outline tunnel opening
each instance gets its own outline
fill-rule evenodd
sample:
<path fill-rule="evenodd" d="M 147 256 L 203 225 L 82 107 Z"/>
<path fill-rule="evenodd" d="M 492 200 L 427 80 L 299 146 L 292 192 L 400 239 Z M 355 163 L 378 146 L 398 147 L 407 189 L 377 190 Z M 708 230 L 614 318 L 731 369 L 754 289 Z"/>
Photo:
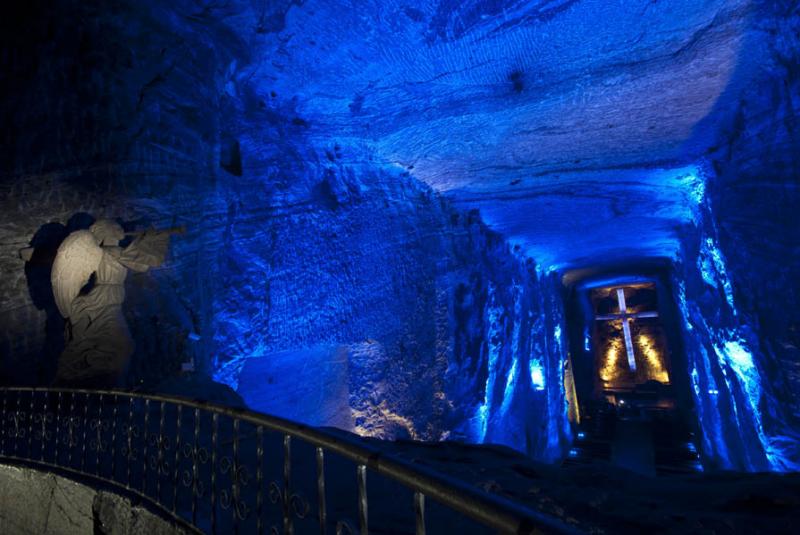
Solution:
<path fill-rule="evenodd" d="M 572 272 L 564 278 L 567 289 L 566 309 L 574 396 L 573 424 L 576 428 L 575 440 L 566 460 L 567 464 L 606 462 L 637 472 L 650 475 L 702 471 L 696 443 L 698 432 L 690 390 L 690 381 L 679 323 L 680 319 L 671 288 L 668 264 L 645 264 L 621 269 L 617 267 Z"/>

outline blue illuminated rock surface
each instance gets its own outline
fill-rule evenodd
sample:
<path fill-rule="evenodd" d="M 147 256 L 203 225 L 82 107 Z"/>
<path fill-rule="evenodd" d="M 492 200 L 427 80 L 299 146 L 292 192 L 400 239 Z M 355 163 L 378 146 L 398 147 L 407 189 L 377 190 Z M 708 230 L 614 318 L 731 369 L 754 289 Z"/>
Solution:
<path fill-rule="evenodd" d="M 562 386 L 567 330 L 562 318 L 558 278 L 566 269 L 663 259 L 673 263 L 689 367 L 681 372 L 697 378 L 695 402 L 709 463 L 724 467 L 755 470 L 796 468 L 800 422 L 800 229 L 797 223 L 800 84 L 797 2 L 748 0 L 606 2 L 602 0 L 425 2 L 208 2 L 183 0 L 171 3 L 123 1 L 101 9 L 56 2 L 45 14 L 26 6 L 3 33 L 9 41 L 3 72 L 17 83 L 3 85 L 0 201 L 0 354 L 5 382 L 45 382 L 58 352 L 63 324 L 46 295 L 46 254 L 27 267 L 15 256 L 38 232 L 41 243 L 60 239 L 69 219 L 77 213 L 122 218 L 133 226 L 186 224 L 189 233 L 173 242 L 172 257 L 164 269 L 130 278 L 126 312 L 137 346 L 130 382 L 155 385 L 192 358 L 201 375 L 216 377 L 259 409 L 289 411 L 287 401 L 347 378 L 347 386 L 329 398 L 310 396 L 308 414 L 292 406 L 295 419 L 346 426 L 372 436 L 501 442 L 541 458 L 554 459 L 568 437 Z M 297 355 L 296 377 L 290 377 L 291 354 Z"/>
<path fill-rule="evenodd" d="M 411 168 L 412 175 L 472 206 L 479 206 L 489 222 L 547 266 L 560 266 L 598 256 L 672 255 L 676 249 L 675 223 L 687 220 L 681 215 L 683 202 L 668 173 L 650 177 L 653 166 L 676 167 L 701 155 L 716 140 L 714 107 L 733 79 L 751 22 L 747 1 L 626 3 L 624 7 L 601 0 L 573 2 L 436 2 L 408 9 L 408 3 L 382 2 L 367 10 L 351 9 L 347 2 L 312 2 L 287 12 L 282 33 L 265 36 L 261 44 L 267 57 L 276 58 L 246 71 L 248 77 L 265 79 L 271 91 L 298 96 L 300 114 L 309 119 L 309 136 L 325 138 L 333 134 L 366 143 L 379 158 Z"/>
<path fill-rule="evenodd" d="M 317 425 L 337 425 L 370 436 L 435 440 L 450 437 L 481 442 L 485 440 L 526 447 L 537 456 L 552 458 L 559 456 L 566 434 L 561 373 L 564 352 L 555 330 L 561 318 L 556 277 L 539 277 L 535 265 L 512 251 L 473 214 L 460 213 L 404 173 L 344 164 L 341 153 L 308 177 L 273 195 L 268 232 L 245 223 L 254 209 L 242 202 L 251 189 L 228 192 L 242 211 L 227 222 L 232 254 L 220 258 L 221 284 L 215 302 L 214 337 L 216 378 L 234 387 L 253 408 L 282 414 Z M 547 387 L 537 390 L 525 370 L 534 356 L 540 360 Z M 540 407 L 541 411 L 518 410 L 525 405 Z"/>

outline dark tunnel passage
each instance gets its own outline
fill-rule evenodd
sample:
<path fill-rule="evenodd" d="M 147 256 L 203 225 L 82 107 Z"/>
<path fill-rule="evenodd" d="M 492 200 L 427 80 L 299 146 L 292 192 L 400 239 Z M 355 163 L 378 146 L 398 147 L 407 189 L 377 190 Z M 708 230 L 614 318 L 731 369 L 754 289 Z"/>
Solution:
<path fill-rule="evenodd" d="M 564 276 L 571 283 L 567 290 L 567 323 L 569 332 L 571 364 L 573 370 L 576 438 L 568 454 L 567 463 L 584 463 L 599 459 L 642 473 L 655 474 L 688 472 L 702 470 L 698 454 L 696 435 L 700 430 L 691 393 L 691 382 L 681 329 L 682 322 L 669 275 L 669 265 L 656 266 L 645 264 L 639 269 L 633 266 L 617 269 L 586 269 Z"/>

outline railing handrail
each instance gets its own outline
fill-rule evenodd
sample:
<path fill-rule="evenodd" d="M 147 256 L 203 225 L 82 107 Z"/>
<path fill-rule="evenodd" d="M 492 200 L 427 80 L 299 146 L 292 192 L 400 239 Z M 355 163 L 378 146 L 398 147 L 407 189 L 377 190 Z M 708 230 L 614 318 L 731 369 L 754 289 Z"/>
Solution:
<path fill-rule="evenodd" d="M 483 491 L 465 482 L 430 468 L 388 454 L 377 448 L 352 438 L 275 416 L 256 412 L 243 408 L 228 407 L 204 400 L 172 395 L 140 392 L 120 389 L 98 390 L 63 388 L 9 386 L 0 388 L 8 392 L 40 392 L 112 396 L 120 396 L 173 404 L 214 413 L 247 422 L 286 435 L 298 438 L 314 446 L 326 449 L 393 480 L 491 528 L 504 533 L 533 533 L 543 530 L 550 533 L 564 533 L 575 534 L 583 532 L 549 515 L 538 512 L 500 496 Z"/>

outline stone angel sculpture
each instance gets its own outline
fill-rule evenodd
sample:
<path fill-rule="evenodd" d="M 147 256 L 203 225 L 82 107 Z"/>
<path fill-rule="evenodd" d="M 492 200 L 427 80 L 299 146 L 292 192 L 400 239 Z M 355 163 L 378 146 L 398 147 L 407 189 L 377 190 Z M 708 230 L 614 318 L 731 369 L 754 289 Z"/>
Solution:
<path fill-rule="evenodd" d="M 66 321 L 65 332 L 65 347 L 58 362 L 55 384 L 79 387 L 104 387 L 119 386 L 127 370 L 134 346 L 122 309 L 125 296 L 125 280 L 129 269 L 142 273 L 164 262 L 171 234 L 184 232 L 183 228 L 125 233 L 119 224 L 111 220 L 98 220 L 89 229 L 71 232 L 59 247 L 51 270 L 51 281 L 56 305 Z M 123 247 L 119 243 L 128 236 L 134 237 L 131 243 Z"/>

